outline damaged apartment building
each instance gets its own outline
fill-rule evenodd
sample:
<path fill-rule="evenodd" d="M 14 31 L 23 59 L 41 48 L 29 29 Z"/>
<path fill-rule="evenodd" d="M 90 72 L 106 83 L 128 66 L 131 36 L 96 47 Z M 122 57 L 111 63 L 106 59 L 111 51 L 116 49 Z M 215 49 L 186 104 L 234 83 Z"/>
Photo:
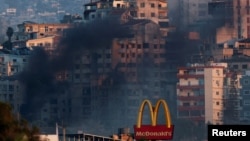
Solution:
<path fill-rule="evenodd" d="M 75 123 L 82 127 L 88 129 L 81 121 L 89 121 L 89 119 L 96 121 L 108 128 L 114 130 L 120 127 L 127 127 L 132 128 L 136 120 L 135 112 L 136 114 L 141 99 L 150 99 L 153 101 L 162 98 L 170 100 L 174 93 L 175 88 L 171 88 L 176 84 L 168 85 L 168 82 L 167 73 L 175 70 L 167 70 L 166 66 L 167 60 L 166 62 L 165 38 L 168 32 L 167 5 L 166 1 L 138 1 L 134 2 L 120 1 L 96 1 L 96 2 L 85 4 L 84 16 L 83 21 L 87 22 L 107 16 L 119 18 L 125 27 L 129 27 L 132 32 L 132 37 L 126 38 L 118 38 L 114 39 L 111 46 L 104 49 L 97 49 L 96 74 L 88 68 L 83 66 L 91 66 L 89 55 L 85 55 L 83 58 L 79 59 L 79 63 L 76 64 L 77 68 L 75 71 L 77 78 L 74 82 L 78 81 L 74 89 L 77 90 L 72 98 L 72 117 L 69 119 L 74 119 Z M 87 72 L 85 73 L 78 73 L 80 72 Z M 80 107 L 82 110 L 78 111 Z M 99 118 L 101 115 L 102 119 Z"/>
<path fill-rule="evenodd" d="M 121 127 L 127 127 L 132 128 L 136 121 L 138 108 L 141 99 L 149 99 L 153 102 L 160 98 L 166 99 L 168 101 L 174 101 L 175 87 L 175 80 L 168 78 L 168 74 L 176 74 L 174 67 L 168 67 L 168 61 L 165 56 L 167 52 L 165 47 L 167 34 L 170 30 L 168 23 L 168 2 L 160 0 L 147 1 L 149 0 L 127 1 L 106 1 L 102 0 L 85 4 L 83 14 L 82 24 L 107 17 L 118 18 L 121 22 L 123 27 L 127 27 L 131 32 L 132 36 L 124 38 L 114 38 L 109 46 L 107 46 L 93 50 L 86 50 L 75 56 L 70 69 L 61 70 L 54 73 L 58 82 L 51 81 L 53 88 L 48 88 L 48 84 L 40 85 L 36 85 L 36 89 L 41 90 L 36 96 L 35 89 L 31 95 L 34 98 L 32 103 L 29 98 L 21 102 L 28 107 L 33 107 L 33 113 L 24 112 L 24 117 L 28 117 L 43 130 L 49 127 L 54 128 L 55 123 L 62 124 L 70 128 L 78 130 L 80 129 L 101 134 L 109 134 Z M 42 47 L 50 56 L 59 55 L 56 49 L 60 41 L 60 39 L 67 35 L 67 29 L 73 28 L 72 23 L 63 23 L 57 24 L 25 22 L 17 26 L 19 31 L 14 34 L 13 41 L 16 49 L 24 46 L 31 50 L 35 50 L 36 47 Z M 36 62 L 32 68 L 40 69 L 40 73 L 50 73 L 50 68 L 46 67 L 44 62 L 49 61 L 44 56 L 40 56 L 41 61 Z M 99 131 L 92 129 L 93 125 L 100 126 Z M 40 58 L 28 58 L 27 61 L 36 61 Z M 55 69 L 58 64 L 50 67 Z M 38 84 L 45 83 L 34 81 Z M 44 65 L 46 68 L 39 68 Z M 95 39 L 97 43 L 99 39 Z M 34 75 L 30 77 L 36 78 Z"/>

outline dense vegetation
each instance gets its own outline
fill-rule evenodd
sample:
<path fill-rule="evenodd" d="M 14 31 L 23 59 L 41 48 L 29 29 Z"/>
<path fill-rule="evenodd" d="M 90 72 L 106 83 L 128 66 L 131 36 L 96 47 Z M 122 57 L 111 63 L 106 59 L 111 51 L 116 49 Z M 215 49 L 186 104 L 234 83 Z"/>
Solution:
<path fill-rule="evenodd" d="M 22 119 L 23 118 L 18 117 L 18 115 L 13 114 L 12 109 L 10 105 L 6 103 L 0 102 L 0 141 L 39 141 L 39 137 L 37 136 L 35 136 L 39 134 L 39 129 L 36 127 L 31 127 L 26 120 Z"/>

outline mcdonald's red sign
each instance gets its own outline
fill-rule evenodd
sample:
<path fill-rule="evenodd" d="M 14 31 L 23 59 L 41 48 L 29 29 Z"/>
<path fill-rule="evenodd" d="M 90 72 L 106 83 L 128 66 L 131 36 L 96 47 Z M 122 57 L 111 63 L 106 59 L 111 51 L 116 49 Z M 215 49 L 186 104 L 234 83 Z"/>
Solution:
<path fill-rule="evenodd" d="M 166 101 L 162 99 L 158 100 L 154 108 L 149 100 L 144 100 L 141 105 L 139 110 L 137 122 L 137 125 L 134 125 L 134 135 L 135 139 L 140 140 L 138 139 L 155 140 L 171 140 L 173 137 L 174 125 L 172 125 L 171 120 L 170 113 Z M 149 107 L 151 119 L 151 125 L 142 125 L 142 117 L 144 109 L 146 103 Z M 158 110 L 159 110 L 160 105 L 164 105 L 163 106 L 165 113 L 166 121 L 166 125 L 157 125 Z"/>

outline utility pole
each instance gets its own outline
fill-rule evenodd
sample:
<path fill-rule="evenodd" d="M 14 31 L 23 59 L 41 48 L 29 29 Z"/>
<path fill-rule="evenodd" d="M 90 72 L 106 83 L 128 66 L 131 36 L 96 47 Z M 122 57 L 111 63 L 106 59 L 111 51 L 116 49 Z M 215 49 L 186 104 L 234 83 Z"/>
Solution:
<path fill-rule="evenodd" d="M 57 134 L 59 137 L 58 128 L 62 128 L 63 132 L 63 141 L 66 141 L 66 128 L 64 126 L 60 126 L 57 124 L 56 123 L 56 128 Z"/>
<path fill-rule="evenodd" d="M 64 126 L 63 129 L 63 141 L 66 141 L 66 130 Z"/>

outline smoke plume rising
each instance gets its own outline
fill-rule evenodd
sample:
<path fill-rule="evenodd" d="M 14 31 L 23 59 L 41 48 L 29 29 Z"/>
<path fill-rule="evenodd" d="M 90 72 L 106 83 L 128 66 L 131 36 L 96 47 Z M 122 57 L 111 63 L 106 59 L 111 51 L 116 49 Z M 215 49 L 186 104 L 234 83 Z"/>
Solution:
<path fill-rule="evenodd" d="M 72 69 L 75 59 L 75 58 L 80 56 L 86 51 L 90 51 L 94 50 L 98 48 L 105 48 L 110 47 L 112 40 L 115 38 L 128 37 L 129 31 L 120 24 L 118 20 L 116 20 L 109 18 L 107 18 L 102 20 L 98 20 L 84 24 L 79 23 L 70 28 L 66 30 L 61 38 L 59 43 L 55 50 L 55 52 L 51 57 L 46 53 L 42 47 L 38 47 L 34 48 L 30 56 L 28 64 L 24 71 L 19 74 L 18 78 L 25 88 L 25 93 L 26 97 L 25 101 L 25 105 L 22 109 L 22 113 L 28 115 L 40 110 L 45 101 L 52 97 L 59 97 L 60 89 L 66 89 L 69 84 L 67 81 L 57 81 L 55 77 L 59 72 L 70 70 Z"/>

